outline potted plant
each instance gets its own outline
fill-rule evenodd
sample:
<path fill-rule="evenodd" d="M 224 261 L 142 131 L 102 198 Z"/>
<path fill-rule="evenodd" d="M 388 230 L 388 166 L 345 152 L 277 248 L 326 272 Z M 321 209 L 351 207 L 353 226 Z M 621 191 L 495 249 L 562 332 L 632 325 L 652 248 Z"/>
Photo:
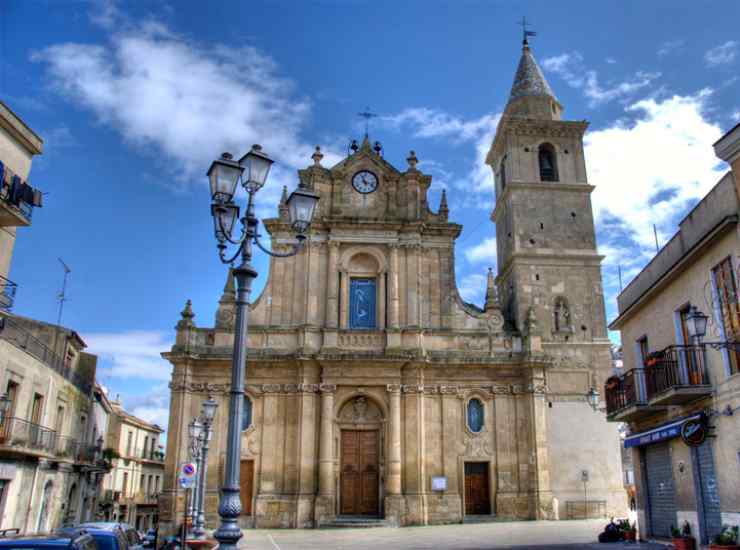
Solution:
<path fill-rule="evenodd" d="M 671 526 L 672 542 L 676 550 L 695 550 L 695 540 L 691 534 L 691 527 L 688 521 L 685 521 L 681 529 Z"/>
<path fill-rule="evenodd" d="M 737 525 L 732 527 L 724 525 L 721 532 L 715 536 L 710 546 L 710 550 L 740 550 L 740 545 L 738 545 L 739 529 L 740 529 Z"/>
<path fill-rule="evenodd" d="M 636 541 L 636 525 L 631 525 L 628 519 L 624 519 L 619 522 L 620 535 L 622 539 L 626 541 Z"/>

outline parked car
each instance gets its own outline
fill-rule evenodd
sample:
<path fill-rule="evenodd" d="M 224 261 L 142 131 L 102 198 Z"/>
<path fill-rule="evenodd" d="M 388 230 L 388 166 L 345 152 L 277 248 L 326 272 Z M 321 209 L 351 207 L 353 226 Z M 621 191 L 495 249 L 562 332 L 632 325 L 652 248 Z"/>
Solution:
<path fill-rule="evenodd" d="M 18 535 L 18 529 L 7 529 L 0 532 L 0 550 L 21 549 L 28 550 L 32 549 L 41 550 L 97 550 L 95 542 L 91 535 L 80 529 L 68 530 L 64 532 L 49 534 L 23 535 Z"/>
<path fill-rule="evenodd" d="M 130 525 L 125 523 L 111 522 L 88 522 L 79 525 L 78 527 L 85 529 L 95 529 L 107 531 L 117 530 L 122 532 L 130 550 L 143 550 L 143 545 L 136 530 Z"/>
<path fill-rule="evenodd" d="M 116 528 L 112 529 L 100 529 L 88 527 L 81 528 L 92 537 L 98 550 L 130 550 L 127 538 L 121 530 Z"/>

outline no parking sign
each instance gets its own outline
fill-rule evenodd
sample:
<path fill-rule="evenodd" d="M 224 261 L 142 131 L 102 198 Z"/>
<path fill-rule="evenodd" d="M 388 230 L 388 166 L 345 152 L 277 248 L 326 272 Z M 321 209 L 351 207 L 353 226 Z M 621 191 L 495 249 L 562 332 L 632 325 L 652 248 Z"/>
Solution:
<path fill-rule="evenodd" d="M 196 464 L 190 462 L 181 464 L 178 476 L 178 481 L 180 486 L 185 489 L 192 488 L 195 482 L 195 477 L 197 470 Z"/>

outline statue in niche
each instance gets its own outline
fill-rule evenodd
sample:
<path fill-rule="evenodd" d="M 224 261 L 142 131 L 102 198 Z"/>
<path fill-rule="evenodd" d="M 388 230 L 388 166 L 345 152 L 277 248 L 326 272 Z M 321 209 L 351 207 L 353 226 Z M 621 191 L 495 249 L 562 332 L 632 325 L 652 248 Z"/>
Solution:
<path fill-rule="evenodd" d="M 567 302 L 564 298 L 560 297 L 555 300 L 554 315 L 554 332 L 568 332 L 571 330 L 570 317 L 570 313 Z"/>
<path fill-rule="evenodd" d="M 357 423 L 362 422 L 371 422 L 379 420 L 382 416 L 376 405 L 369 400 L 364 396 L 357 396 L 344 406 L 339 416 L 340 420 Z"/>

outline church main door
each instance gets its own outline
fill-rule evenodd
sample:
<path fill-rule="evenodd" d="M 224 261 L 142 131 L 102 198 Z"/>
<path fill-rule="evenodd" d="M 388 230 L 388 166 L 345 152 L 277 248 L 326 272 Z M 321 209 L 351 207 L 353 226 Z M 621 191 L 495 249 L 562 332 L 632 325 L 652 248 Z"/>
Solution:
<path fill-rule="evenodd" d="M 345 515 L 359 515 L 378 516 L 379 466 L 379 439 L 377 430 L 341 430 L 341 499 L 340 514 Z"/>
<path fill-rule="evenodd" d="M 465 462 L 465 515 L 486 515 L 490 514 L 489 482 L 488 473 L 488 463 L 472 462 Z"/>

